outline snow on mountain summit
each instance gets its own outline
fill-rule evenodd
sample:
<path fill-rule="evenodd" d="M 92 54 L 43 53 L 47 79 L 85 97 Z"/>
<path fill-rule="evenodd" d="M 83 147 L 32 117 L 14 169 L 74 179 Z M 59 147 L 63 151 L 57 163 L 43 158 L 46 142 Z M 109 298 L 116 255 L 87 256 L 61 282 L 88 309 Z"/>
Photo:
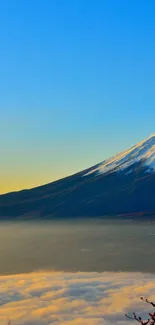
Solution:
<path fill-rule="evenodd" d="M 84 175 L 85 176 L 95 173 L 95 175 L 99 174 L 110 173 L 114 171 L 123 171 L 136 163 L 141 163 L 146 167 L 148 172 L 155 171 L 155 133 L 148 138 L 127 150 L 124 151 L 111 158 L 106 160 L 101 163 L 96 167 Z M 132 171 L 132 170 L 128 169 L 128 173 Z"/>

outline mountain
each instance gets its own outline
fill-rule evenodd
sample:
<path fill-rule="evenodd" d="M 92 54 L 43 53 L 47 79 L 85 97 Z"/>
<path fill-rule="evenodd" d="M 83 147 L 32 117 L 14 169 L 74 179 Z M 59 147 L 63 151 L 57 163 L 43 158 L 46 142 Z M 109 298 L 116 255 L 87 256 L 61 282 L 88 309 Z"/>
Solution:
<path fill-rule="evenodd" d="M 146 214 L 155 213 L 155 135 L 152 136 L 129 149 L 88 169 L 76 174 L 43 186 L 38 187 L 33 189 L 10 193 L 0 196 L 0 218 L 7 217 L 15 218 L 20 216 L 35 217 L 59 217 L 63 218 L 70 217 L 92 217 L 110 215 L 127 214 L 135 214 L 139 213 Z"/>

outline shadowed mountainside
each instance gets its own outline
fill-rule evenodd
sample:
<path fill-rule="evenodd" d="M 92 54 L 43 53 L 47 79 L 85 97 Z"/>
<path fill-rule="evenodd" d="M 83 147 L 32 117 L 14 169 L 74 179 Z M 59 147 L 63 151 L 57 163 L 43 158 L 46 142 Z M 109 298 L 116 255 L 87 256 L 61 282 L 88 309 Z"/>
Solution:
<path fill-rule="evenodd" d="M 146 214 L 155 212 L 155 134 L 144 141 L 125 151 L 99 164 L 81 172 L 52 183 L 42 186 L 33 189 L 10 193 L 0 196 L 0 218 L 9 217 L 13 218 L 21 216 L 30 217 L 58 217 L 62 218 L 71 217 L 95 217 L 109 215 L 131 214 L 140 213 Z"/>
<path fill-rule="evenodd" d="M 108 174 L 102 174 L 92 178 L 91 174 L 83 178 L 84 172 L 80 173 L 49 184 L 34 189 L 21 191 L 3 195 L 0 196 L 0 217 L 14 217 L 26 215 L 34 217 L 48 217 L 46 216 L 60 217 L 97 216 L 123 214 L 142 212 L 155 212 L 155 173 L 146 173 L 144 168 L 141 168 L 140 163 L 134 169 L 134 173 L 115 172 Z"/>

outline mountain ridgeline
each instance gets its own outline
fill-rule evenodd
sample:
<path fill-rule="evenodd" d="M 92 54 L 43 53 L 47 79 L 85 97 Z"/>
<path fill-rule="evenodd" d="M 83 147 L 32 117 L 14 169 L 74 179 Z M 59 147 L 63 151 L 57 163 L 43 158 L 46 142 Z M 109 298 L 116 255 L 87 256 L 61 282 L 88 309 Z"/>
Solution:
<path fill-rule="evenodd" d="M 74 175 L 62 179 L 49 184 L 32 189 L 0 195 L 0 218 L 15 218 L 19 217 L 38 218 L 45 218 L 92 217 L 113 216 L 123 214 L 127 215 L 132 214 L 155 214 L 155 134 L 144 141 L 139 143 L 133 147 L 95 166 Z"/>

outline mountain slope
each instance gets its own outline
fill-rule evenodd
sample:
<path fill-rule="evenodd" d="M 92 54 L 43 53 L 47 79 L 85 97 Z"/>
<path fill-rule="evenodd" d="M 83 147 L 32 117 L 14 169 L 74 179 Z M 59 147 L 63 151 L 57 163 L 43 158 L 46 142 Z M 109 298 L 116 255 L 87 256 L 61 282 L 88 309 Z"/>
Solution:
<path fill-rule="evenodd" d="M 93 169 L 92 171 L 87 173 L 86 175 L 96 172 L 101 173 L 106 173 L 114 170 L 114 169 L 118 171 L 122 171 L 131 166 L 135 163 L 141 162 L 145 162 L 144 163 L 149 171 L 155 171 L 155 135 L 150 136 L 147 140 L 142 141 L 136 145 L 129 149 L 105 161 L 101 163 L 98 167 Z"/>
<path fill-rule="evenodd" d="M 135 146 L 93 167 L 69 177 L 63 179 L 34 189 L 0 195 L 0 217 L 10 217 L 14 218 L 20 216 L 26 215 L 32 217 L 48 217 L 46 216 L 56 217 L 97 216 L 123 214 L 145 212 L 155 212 L 155 134 Z"/>

